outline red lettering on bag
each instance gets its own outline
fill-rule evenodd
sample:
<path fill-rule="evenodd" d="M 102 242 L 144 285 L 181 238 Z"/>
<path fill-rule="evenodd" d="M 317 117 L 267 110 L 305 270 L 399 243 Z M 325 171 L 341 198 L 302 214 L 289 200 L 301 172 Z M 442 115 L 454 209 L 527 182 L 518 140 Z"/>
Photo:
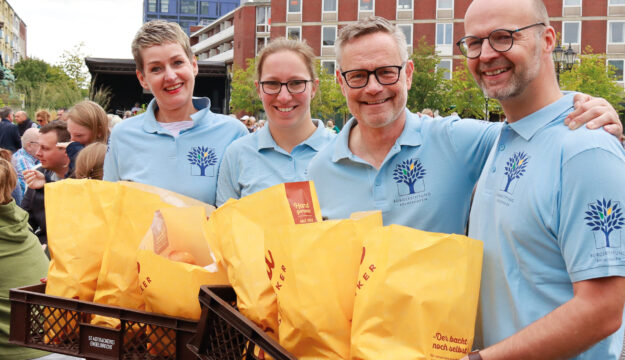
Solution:
<path fill-rule="evenodd" d="M 281 268 L 283 272 L 286 272 L 286 268 L 283 264 L 281 267 Z"/>
<path fill-rule="evenodd" d="M 366 273 L 364 273 L 363 276 L 363 278 L 365 281 L 369 279 L 369 275 Z"/>
<path fill-rule="evenodd" d="M 284 274 L 280 274 L 280 276 L 279 276 L 282 281 L 285 281 L 285 277 Z"/>
<path fill-rule="evenodd" d="M 293 218 L 295 224 L 300 224 L 313 223 L 317 221 L 314 209 L 312 196 L 309 182 L 304 181 L 302 182 L 285 183 L 285 190 Z"/>
<path fill-rule="evenodd" d="M 267 266 L 267 274 L 270 280 L 272 279 L 272 272 L 275 267 L 275 263 L 271 252 L 270 250 L 267 250 L 267 252 L 270 258 L 270 260 L 265 257 L 265 262 Z"/>
<path fill-rule="evenodd" d="M 370 264 L 369 270 L 372 272 L 374 272 L 376 268 L 374 264 L 372 264 L 371 266 Z"/>
<path fill-rule="evenodd" d="M 276 289 L 279 290 L 280 290 L 282 286 L 283 285 L 278 282 L 276 282 Z"/>
<path fill-rule="evenodd" d="M 362 264 L 364 260 L 366 251 L 366 249 L 363 245 L 361 260 L 360 259 L 360 264 Z"/>
<path fill-rule="evenodd" d="M 357 288 L 360 289 L 361 289 L 363 285 L 359 280 L 357 283 Z"/>

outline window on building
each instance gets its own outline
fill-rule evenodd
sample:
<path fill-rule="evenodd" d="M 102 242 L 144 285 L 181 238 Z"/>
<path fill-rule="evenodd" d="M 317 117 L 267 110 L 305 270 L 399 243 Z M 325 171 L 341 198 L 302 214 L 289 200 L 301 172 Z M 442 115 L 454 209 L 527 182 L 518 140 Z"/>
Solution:
<path fill-rule="evenodd" d="M 329 74 L 335 74 L 335 68 L 336 68 L 334 60 L 325 60 L 321 61 L 322 68 Z"/>
<path fill-rule="evenodd" d="M 291 39 L 300 40 L 301 40 L 301 28 L 299 27 L 287 27 L 287 38 Z"/>
<path fill-rule="evenodd" d="M 210 1 L 208 2 L 201 2 L 200 5 L 200 14 L 202 15 L 206 15 L 212 17 L 218 17 L 219 15 L 219 2 Z"/>
<path fill-rule="evenodd" d="M 443 10 L 443 9 L 447 10 L 449 9 L 453 9 L 453 0 L 437 0 L 437 9 L 439 10 Z"/>
<path fill-rule="evenodd" d="M 399 28 L 404 34 L 408 46 L 412 46 L 412 25 L 410 24 L 399 24 L 398 26 Z"/>
<path fill-rule="evenodd" d="M 373 11 L 373 1 L 375 0 L 359 0 L 359 10 L 362 11 Z"/>
<path fill-rule="evenodd" d="M 303 0 L 287 0 L 288 2 L 288 12 L 291 13 L 301 13 L 301 1 Z"/>
<path fill-rule="evenodd" d="M 323 27 L 322 28 L 322 45 L 325 46 L 334 46 L 336 38 L 336 26 L 325 26 Z"/>
<path fill-rule="evenodd" d="M 397 9 L 400 10 L 412 10 L 413 2 L 413 0 L 397 0 Z"/>
<path fill-rule="evenodd" d="M 218 16 L 221 16 L 226 14 L 232 11 L 238 7 L 239 3 L 237 2 L 233 3 L 223 2 L 218 2 L 219 7 Z"/>
<path fill-rule="evenodd" d="M 269 32 L 270 28 L 271 8 L 268 6 L 260 6 L 256 8 L 256 32 Z"/>
<path fill-rule="evenodd" d="M 436 26 L 436 45 L 452 45 L 453 24 L 451 23 L 437 23 Z"/>
<path fill-rule="evenodd" d="M 269 38 L 267 37 L 258 37 L 256 41 L 256 56 L 260 52 L 265 45 L 269 42 Z"/>
<path fill-rule="evenodd" d="M 164 13 L 168 13 L 169 11 L 169 0 L 161 0 L 160 6 L 161 4 L 161 8 L 160 12 Z"/>
<path fill-rule="evenodd" d="M 581 6 L 581 0 L 564 0 L 563 5 L 566 6 Z"/>
<path fill-rule="evenodd" d="M 156 0 L 148 0 L 148 12 L 156 12 L 157 7 Z"/>
<path fill-rule="evenodd" d="M 449 80 L 451 79 L 452 71 L 452 60 L 450 59 L 442 59 L 439 63 L 436 69 L 440 68 L 445 70 L 444 73 L 444 78 Z"/>
<path fill-rule="evenodd" d="M 609 5 L 625 5 L 625 0 L 609 0 Z"/>
<path fill-rule="evenodd" d="M 197 14 L 197 2 L 194 0 L 181 0 L 180 4 L 181 13 L 184 14 Z"/>
<path fill-rule="evenodd" d="M 613 77 L 616 81 L 623 81 L 623 71 L 625 66 L 625 60 L 619 59 L 617 60 L 608 60 L 607 62 L 608 66 L 609 66 L 613 67 L 610 69 L 614 72 Z"/>
<path fill-rule="evenodd" d="M 624 34 L 625 26 L 625 22 L 619 22 L 616 21 L 612 22 L 608 22 L 608 43 L 625 43 L 625 32 Z"/>
<path fill-rule="evenodd" d="M 337 10 L 337 0 L 323 0 L 323 12 L 336 12 Z"/>
<path fill-rule="evenodd" d="M 581 26 L 580 22 L 563 22 L 563 45 L 570 44 L 579 44 L 581 35 Z"/>

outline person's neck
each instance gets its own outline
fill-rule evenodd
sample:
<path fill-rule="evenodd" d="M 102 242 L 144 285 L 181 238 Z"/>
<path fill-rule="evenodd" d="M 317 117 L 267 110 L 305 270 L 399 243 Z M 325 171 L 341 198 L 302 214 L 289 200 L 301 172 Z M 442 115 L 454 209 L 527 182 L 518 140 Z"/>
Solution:
<path fill-rule="evenodd" d="M 310 118 L 302 123 L 301 125 L 294 128 L 282 128 L 269 124 L 269 131 L 272 137 L 278 146 L 289 153 L 291 153 L 293 149 L 311 136 L 317 129 L 315 125 Z"/>
<path fill-rule="evenodd" d="M 353 154 L 359 157 L 378 169 L 380 168 L 387 155 L 403 131 L 406 120 L 406 116 L 404 112 L 402 116 L 395 120 L 390 124 L 381 128 L 373 128 L 365 126 L 361 124 L 355 124 L 351 129 L 349 136 L 349 147 Z"/>
<path fill-rule="evenodd" d="M 167 123 L 171 123 L 175 122 L 192 120 L 190 116 L 199 110 L 194 108 L 192 101 L 190 101 L 188 105 L 184 107 L 170 110 L 159 108 L 155 110 L 155 117 L 158 122 Z"/>
<path fill-rule="evenodd" d="M 545 84 L 544 82 L 530 85 L 519 96 L 506 100 L 501 100 L 500 102 L 507 118 L 507 123 L 513 123 L 555 102 L 561 98 L 562 94 L 557 82 L 554 77 L 553 81 L 549 81 Z"/>

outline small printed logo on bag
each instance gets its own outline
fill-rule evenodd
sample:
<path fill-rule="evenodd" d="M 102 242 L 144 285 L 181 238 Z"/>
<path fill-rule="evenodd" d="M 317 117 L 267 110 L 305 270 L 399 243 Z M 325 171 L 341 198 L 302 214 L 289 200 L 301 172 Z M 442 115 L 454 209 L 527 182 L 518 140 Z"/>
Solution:
<path fill-rule="evenodd" d="M 506 163 L 504 175 L 506 175 L 503 182 L 501 190 L 506 193 L 513 194 L 517 183 L 519 179 L 523 176 L 526 170 L 527 165 L 529 161 L 529 156 L 524 152 L 516 152 Z"/>
<path fill-rule="evenodd" d="M 588 209 L 585 213 L 586 225 L 590 227 L 595 239 L 595 245 L 597 249 L 608 248 L 620 248 L 621 244 L 621 229 L 625 223 L 625 219 L 620 202 L 611 200 L 607 200 L 604 198 L 592 203 L 588 204 Z"/>
<path fill-rule="evenodd" d="M 217 157 L 214 149 L 203 146 L 197 146 L 192 148 L 187 155 L 187 159 L 191 165 L 191 176 L 206 176 L 211 177 L 215 176 L 215 166 L 217 163 Z"/>
<path fill-rule="evenodd" d="M 399 196 L 410 195 L 422 192 L 425 190 L 424 177 L 426 175 L 426 171 L 419 159 L 413 159 L 411 158 L 397 164 L 393 172 L 393 178 L 398 185 Z"/>

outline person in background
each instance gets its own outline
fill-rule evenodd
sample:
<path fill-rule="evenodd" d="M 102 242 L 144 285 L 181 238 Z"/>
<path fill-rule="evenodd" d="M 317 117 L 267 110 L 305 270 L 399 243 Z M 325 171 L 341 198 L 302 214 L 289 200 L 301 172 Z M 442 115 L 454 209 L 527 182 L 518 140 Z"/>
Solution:
<path fill-rule="evenodd" d="M 67 120 L 66 115 L 67 109 L 65 108 L 61 108 L 57 109 L 56 117 L 55 121 L 58 120 L 66 121 Z"/>
<path fill-rule="evenodd" d="M 0 108 L 0 147 L 8 150 L 13 153 L 21 148 L 21 142 L 18 128 L 13 122 L 13 112 L 11 108 L 7 106 Z"/>
<path fill-rule="evenodd" d="M 107 143 L 109 135 L 109 120 L 106 113 L 99 104 L 89 100 L 85 100 L 76 104 L 68 111 L 63 114 L 67 119 L 67 129 L 71 137 L 71 143 L 66 146 L 66 151 L 70 161 L 68 172 L 67 176 L 73 176 L 76 157 L 81 150 L 86 146 L 94 142 Z"/>
<path fill-rule="evenodd" d="M 432 118 L 436 117 L 434 115 L 434 113 L 431 109 L 427 108 L 424 108 L 421 112 L 422 115 L 425 115 L 430 117 Z"/>
<path fill-rule="evenodd" d="M 325 130 L 323 122 L 311 117 L 310 104 L 318 88 L 319 81 L 314 70 L 315 57 L 311 48 L 304 43 L 294 40 L 281 38 L 273 40 L 260 51 L 257 62 L 255 86 L 267 116 L 267 125 L 250 135 L 237 140 L 227 148 L 219 172 L 217 194 L 218 207 L 230 198 L 237 199 L 277 184 L 287 182 L 302 181 L 306 179 L 306 168 L 311 158 L 335 136 Z"/>
<path fill-rule="evenodd" d="M 103 166 L 107 148 L 106 144 L 96 142 L 85 147 L 78 155 L 76 159 L 75 176 L 76 179 L 89 179 L 102 180 L 103 176 Z"/>
<path fill-rule="evenodd" d="M 130 111 L 133 116 L 138 114 L 138 113 L 142 111 L 142 109 L 139 102 L 136 102 L 133 107 L 132 107 Z"/>
<path fill-rule="evenodd" d="M 9 290 L 18 287 L 36 284 L 47 275 L 48 265 L 48 260 L 36 236 L 29 231 L 28 214 L 17 205 L 10 194 L 17 184 L 17 177 L 11 164 L 4 159 L 0 159 L 0 358 L 20 360 L 37 358 L 48 355 L 48 353 L 33 349 L 14 345 L 9 343 L 10 322 L 10 313 L 11 309 L 9 297 Z"/>
<path fill-rule="evenodd" d="M 246 121 L 246 124 L 245 124 L 248 130 L 248 132 L 252 133 L 256 131 L 256 120 L 254 116 L 250 116 Z"/>
<path fill-rule="evenodd" d="M 23 198 L 23 195 L 20 188 L 18 183 L 12 191 L 11 194 L 17 205 L 19 206 Z M 0 158 L 12 163 L 12 155 L 10 151 L 9 150 L 0 148 Z"/>
<path fill-rule="evenodd" d="M 264 119 L 260 119 L 259 121 L 258 119 L 257 128 L 259 129 L 265 126 L 266 122 L 266 120 Z"/>
<path fill-rule="evenodd" d="M 127 119 L 133 116 L 132 112 L 128 110 L 127 109 L 124 113 L 123 120 Z"/>
<path fill-rule="evenodd" d="M 112 132 L 104 166 L 104 180 L 112 181 L 125 180 L 149 184 L 170 190 L 214 205 L 216 200 L 217 174 L 226 147 L 236 139 L 249 133 L 244 125 L 229 116 L 211 113 L 209 98 L 193 98 L 193 92 L 198 66 L 187 36 L 177 23 L 156 20 L 145 23 L 137 33 L 132 43 L 132 50 L 137 68 L 136 74 L 142 87 L 154 95 L 145 112 L 116 126 Z"/>
<path fill-rule="evenodd" d="M 12 163 L 16 171 L 18 179 L 18 183 L 23 197 L 27 189 L 27 186 L 23 176 L 23 172 L 33 168 L 40 164 L 39 160 L 36 158 L 36 154 L 39 148 L 39 144 L 38 140 L 39 136 L 39 128 L 30 128 L 26 130 L 21 139 L 22 144 L 22 148 L 17 151 L 13 156 Z"/>
<path fill-rule="evenodd" d="M 36 121 L 37 123 L 40 127 L 45 125 L 49 123 L 50 121 L 51 116 L 49 112 L 46 110 L 39 110 L 36 114 Z"/>
<path fill-rule="evenodd" d="M 27 113 L 24 111 L 19 111 L 15 113 L 14 118 L 15 122 L 17 125 L 19 132 L 20 138 L 28 128 L 38 128 L 38 125 L 30 120 L 28 117 Z"/>
<path fill-rule="evenodd" d="M 623 308 L 625 304 L 625 246 L 621 228 L 625 223 L 623 208 L 625 193 L 622 180 L 625 176 L 625 152 L 615 137 L 601 130 L 593 131 L 584 128 L 571 132 L 567 130 L 565 119 L 574 109 L 573 93 L 563 94 L 557 80 L 552 53 L 558 42 L 556 31 L 549 23 L 548 13 L 542 0 L 501 1 L 497 0 L 474 0 L 467 9 L 464 25 L 465 35 L 456 45 L 467 60 L 467 67 L 486 96 L 499 100 L 507 118 L 479 178 L 470 215 L 469 236 L 485 242 L 475 347 L 484 349 L 472 353 L 472 358 L 488 360 L 509 359 L 587 359 L 620 360 L 623 343 Z"/>

